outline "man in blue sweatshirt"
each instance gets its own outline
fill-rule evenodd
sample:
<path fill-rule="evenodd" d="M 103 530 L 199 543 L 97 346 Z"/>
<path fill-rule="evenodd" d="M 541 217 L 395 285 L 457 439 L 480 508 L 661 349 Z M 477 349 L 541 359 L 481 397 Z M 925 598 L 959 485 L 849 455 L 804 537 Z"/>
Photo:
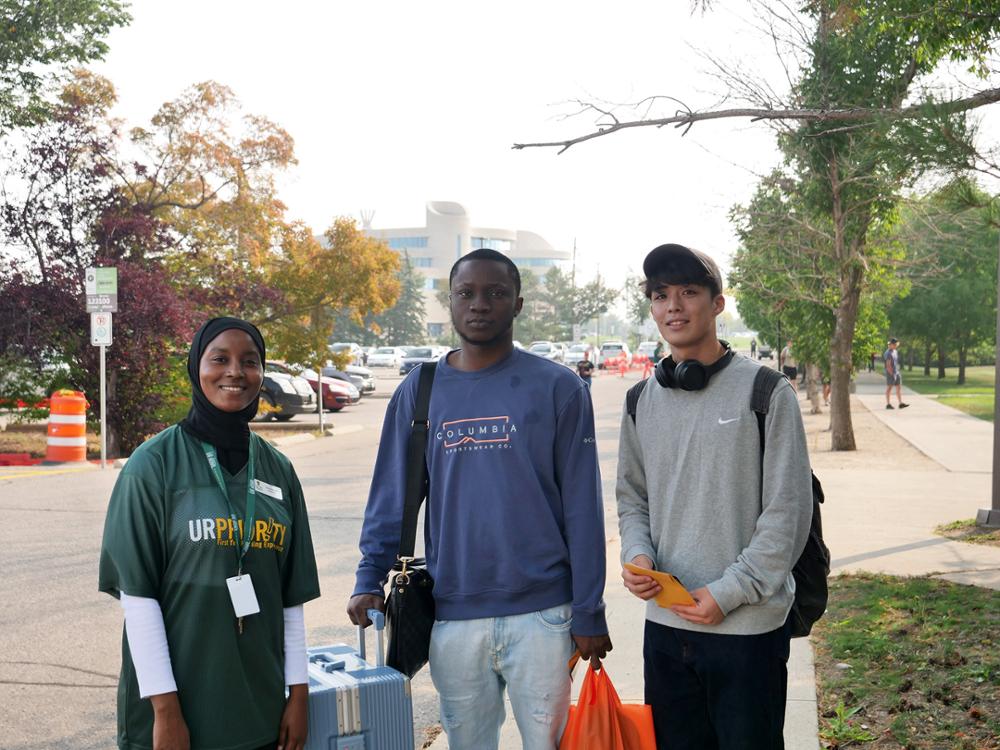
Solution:
<path fill-rule="evenodd" d="M 460 258 L 450 272 L 451 320 L 463 344 L 438 362 L 430 404 L 430 435 L 426 458 L 430 478 L 424 552 L 434 581 L 436 616 L 430 647 L 430 672 L 441 701 L 441 718 L 452 750 L 487 750 L 497 747 L 504 716 L 503 690 L 506 685 L 525 750 L 555 750 L 566 722 L 570 692 L 568 661 L 576 647 L 586 659 L 602 659 L 611 646 L 604 614 L 605 554 L 604 516 L 591 401 L 586 386 L 570 369 L 513 347 L 513 322 L 521 309 L 520 276 L 512 260 L 495 251 L 480 248 Z M 406 451 L 419 377 L 413 373 L 396 390 L 387 410 L 360 542 L 362 556 L 348 610 L 352 622 L 368 625 L 367 608 L 383 608 L 383 587 L 399 546 L 404 492 Z"/>

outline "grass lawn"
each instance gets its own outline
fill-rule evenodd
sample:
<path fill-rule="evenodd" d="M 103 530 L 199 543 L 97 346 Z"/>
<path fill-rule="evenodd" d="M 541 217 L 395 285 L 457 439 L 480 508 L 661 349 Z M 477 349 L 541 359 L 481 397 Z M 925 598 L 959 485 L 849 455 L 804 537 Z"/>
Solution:
<path fill-rule="evenodd" d="M 966 373 L 966 383 L 961 386 L 955 384 L 958 368 L 946 368 L 946 378 L 938 380 L 935 368 L 930 376 L 924 376 L 922 370 L 903 371 L 903 384 L 924 395 L 936 396 L 939 402 L 981 419 L 993 421 L 994 415 L 994 367 L 990 366 L 968 367 Z"/>
<path fill-rule="evenodd" d="M 35 425 L 30 428 L 10 429 L 0 432 L 0 453 L 26 453 L 35 458 L 44 458 L 46 454 L 47 442 L 46 425 Z M 88 431 L 86 435 L 87 441 L 87 459 L 100 459 L 100 436 Z"/>
<path fill-rule="evenodd" d="M 820 717 L 820 735 L 826 748 L 862 747 L 876 749 L 934 750 L 944 748 L 963 750 L 995 750 L 1000 747 L 1000 656 L 995 639 L 1000 626 L 1000 592 L 933 579 L 860 574 L 831 578 L 828 612 L 813 629 Z"/>

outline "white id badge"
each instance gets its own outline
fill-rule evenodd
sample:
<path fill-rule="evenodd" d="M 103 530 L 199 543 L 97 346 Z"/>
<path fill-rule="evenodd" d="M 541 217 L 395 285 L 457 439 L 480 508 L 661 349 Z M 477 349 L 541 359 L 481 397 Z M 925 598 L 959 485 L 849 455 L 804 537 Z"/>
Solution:
<path fill-rule="evenodd" d="M 283 499 L 282 489 L 277 486 L 269 484 L 258 479 L 254 479 L 254 485 L 255 491 L 279 500 Z"/>
<path fill-rule="evenodd" d="M 261 612 L 249 573 L 225 579 L 228 587 L 236 617 L 240 618 Z"/>

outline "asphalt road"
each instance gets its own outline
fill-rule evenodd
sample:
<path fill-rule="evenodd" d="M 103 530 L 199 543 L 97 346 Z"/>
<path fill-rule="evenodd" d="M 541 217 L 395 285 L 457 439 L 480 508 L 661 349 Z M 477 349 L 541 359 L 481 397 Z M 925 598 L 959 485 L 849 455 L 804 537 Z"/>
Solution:
<path fill-rule="evenodd" d="M 28 472 L 14 478 L 0 470 L 0 509 L 6 530 L 0 552 L 0 748 L 7 750 L 88 750 L 114 748 L 116 683 L 120 664 L 122 617 L 117 601 L 97 591 L 97 565 L 106 504 L 118 472 L 95 470 L 42 476 Z M 353 643 L 356 635 L 344 612 L 358 556 L 357 545 L 384 409 L 400 378 L 386 373 L 375 394 L 329 418 L 336 427 L 351 427 L 345 434 L 288 446 L 284 451 L 292 460 L 305 490 L 323 593 L 320 599 L 305 606 L 309 644 Z M 609 535 L 615 530 L 613 486 L 619 416 L 625 388 L 638 378 L 635 372 L 623 379 L 603 374 L 593 382 Z M 427 669 L 412 681 L 417 738 L 437 722 L 437 704 Z M 312 422 L 315 418 L 302 415 L 294 421 Z"/>

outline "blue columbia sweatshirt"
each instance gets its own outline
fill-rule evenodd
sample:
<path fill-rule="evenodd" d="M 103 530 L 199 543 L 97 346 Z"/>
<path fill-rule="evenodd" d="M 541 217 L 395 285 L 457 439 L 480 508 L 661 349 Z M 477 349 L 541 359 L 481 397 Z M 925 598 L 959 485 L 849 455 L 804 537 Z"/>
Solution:
<path fill-rule="evenodd" d="M 604 611 L 605 559 L 604 515 L 591 400 L 586 386 L 570 369 L 516 349 L 507 358 L 488 368 L 473 372 L 457 371 L 442 358 L 438 364 L 430 401 L 427 461 L 431 485 L 426 507 L 425 554 L 433 578 L 437 620 L 460 620 L 523 614 L 572 601 L 572 634 L 587 636 L 607 634 Z M 397 389 L 387 409 L 360 542 L 361 558 L 353 594 L 380 593 L 398 552 L 404 499 L 406 450 L 415 402 L 419 372 L 415 368 Z"/>

